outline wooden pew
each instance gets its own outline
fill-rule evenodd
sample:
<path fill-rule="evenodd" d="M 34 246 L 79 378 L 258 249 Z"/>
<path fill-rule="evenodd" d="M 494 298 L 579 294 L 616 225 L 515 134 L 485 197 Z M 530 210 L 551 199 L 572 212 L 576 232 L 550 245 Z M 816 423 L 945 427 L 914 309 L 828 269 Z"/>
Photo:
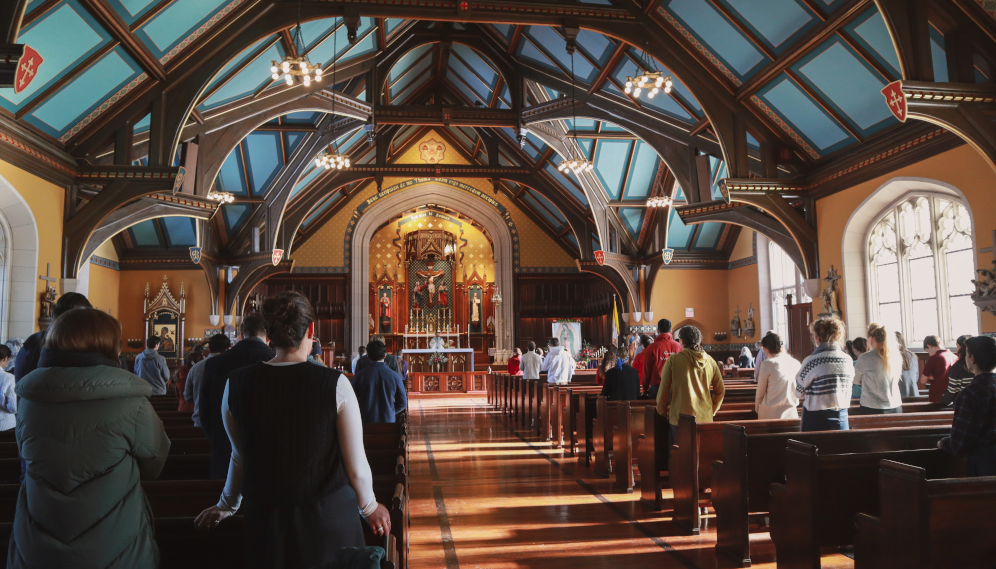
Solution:
<path fill-rule="evenodd" d="M 880 464 L 878 483 L 879 493 L 878 516 L 862 513 L 856 516 L 857 533 L 855 537 L 855 569 L 992 568 L 996 556 L 996 477 L 960 478 L 928 478 L 928 469 L 884 460 Z"/>
<path fill-rule="evenodd" d="M 878 515 L 879 498 L 878 471 L 882 459 L 925 468 L 931 478 L 947 478 L 965 476 L 966 460 L 955 460 L 941 450 L 934 448 L 880 452 L 837 454 L 822 453 L 817 446 L 789 439 L 784 454 L 786 484 L 772 483 L 770 489 L 770 535 L 776 547 L 779 569 L 808 569 L 820 566 L 820 547 L 852 546 L 856 530 L 854 523 L 855 515 L 862 512 L 872 515 Z M 936 432 L 927 440 L 935 444 L 948 433 Z M 919 447 L 920 437 L 913 435 L 916 439 L 912 444 Z"/>
<path fill-rule="evenodd" d="M 770 509 L 770 484 L 783 482 L 785 477 L 785 447 L 790 439 L 816 445 L 826 454 L 841 454 L 849 452 L 876 452 L 929 448 L 936 443 L 936 437 L 950 431 L 951 412 L 891 415 L 857 416 L 851 418 L 851 431 L 798 432 L 798 420 L 758 421 L 725 424 L 721 427 L 722 446 L 720 460 L 712 461 L 712 502 L 716 511 L 717 551 L 747 567 L 750 563 L 749 525 L 751 516 L 765 515 Z"/>
<path fill-rule="evenodd" d="M 618 425 L 623 421 L 629 426 L 629 413 L 641 407 L 656 406 L 656 402 L 652 400 L 642 400 L 622 402 L 612 401 L 607 401 L 604 396 L 598 395 L 595 398 L 596 413 L 592 423 L 592 445 L 594 457 L 594 471 L 597 476 L 607 478 L 613 471 L 612 467 L 614 445 Z M 631 439 L 631 429 L 627 428 L 625 432 L 619 434 L 619 447 L 631 462 L 633 445 Z M 626 419 L 621 417 L 625 411 Z M 627 466 L 632 463 L 626 462 Z M 624 443 L 623 438 L 627 439 Z"/>

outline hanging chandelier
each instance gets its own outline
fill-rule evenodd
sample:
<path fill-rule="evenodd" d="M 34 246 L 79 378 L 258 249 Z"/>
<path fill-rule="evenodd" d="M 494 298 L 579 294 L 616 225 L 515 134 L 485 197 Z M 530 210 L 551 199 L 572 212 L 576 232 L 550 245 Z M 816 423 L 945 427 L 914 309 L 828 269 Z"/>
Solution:
<path fill-rule="evenodd" d="M 206 197 L 210 200 L 216 201 L 223 204 L 232 203 L 235 198 L 233 194 L 229 192 L 213 190 L 208 193 Z"/>
<path fill-rule="evenodd" d="M 671 206 L 673 203 L 673 199 L 668 196 L 654 196 L 647 199 L 646 205 L 648 208 L 665 207 Z"/>
<path fill-rule="evenodd" d="M 671 93 L 673 84 L 672 77 L 658 70 L 652 59 L 648 54 L 646 42 L 641 57 L 638 63 L 638 73 L 636 77 L 627 76 L 624 90 L 626 94 L 632 94 L 634 98 L 639 98 L 641 94 L 645 92 L 648 99 L 653 99 L 662 89 L 665 94 Z"/>
<path fill-rule="evenodd" d="M 350 159 L 341 153 L 338 144 L 338 140 L 336 136 L 335 129 L 336 120 L 335 115 L 336 98 L 334 93 L 336 70 L 336 59 L 337 47 L 336 45 L 337 33 L 333 31 L 333 40 L 332 81 L 332 103 L 331 107 L 332 121 L 332 141 L 329 146 L 317 155 L 315 159 L 315 163 L 317 167 L 321 167 L 327 170 L 332 169 L 342 170 L 351 166 Z M 334 18 L 333 25 L 333 30 L 336 30 L 336 21 Z"/>
<path fill-rule="evenodd" d="M 577 140 L 576 130 L 577 126 L 575 86 L 574 57 L 574 49 L 569 49 L 571 60 L 571 91 L 573 120 L 572 124 L 575 131 L 573 139 L 574 145 L 570 144 L 570 137 L 568 137 L 568 146 L 569 157 L 561 161 L 558 167 L 559 171 L 565 173 L 569 170 L 576 175 L 582 172 L 591 172 L 594 168 L 594 163 L 586 158 L 580 145 Z"/>
<path fill-rule="evenodd" d="M 321 64 L 313 65 L 304 53 L 305 47 L 301 34 L 300 11 L 300 0 L 298 6 L 298 22 L 292 37 L 294 49 L 299 55 L 295 56 L 291 54 L 286 55 L 281 62 L 271 61 L 271 78 L 276 81 L 283 78 L 289 87 L 297 84 L 308 86 L 313 82 L 321 82 L 323 74 Z"/>

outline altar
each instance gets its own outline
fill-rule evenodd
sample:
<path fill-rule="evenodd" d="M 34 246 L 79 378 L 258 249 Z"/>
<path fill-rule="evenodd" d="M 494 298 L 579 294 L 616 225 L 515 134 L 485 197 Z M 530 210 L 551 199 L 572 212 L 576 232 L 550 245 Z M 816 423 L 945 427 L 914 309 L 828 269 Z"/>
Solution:
<path fill-rule="evenodd" d="M 485 371 L 474 372 L 474 350 L 470 348 L 411 348 L 405 348 L 402 357 L 409 365 L 409 392 L 423 392 L 434 393 L 457 392 L 464 393 L 484 390 Z"/>

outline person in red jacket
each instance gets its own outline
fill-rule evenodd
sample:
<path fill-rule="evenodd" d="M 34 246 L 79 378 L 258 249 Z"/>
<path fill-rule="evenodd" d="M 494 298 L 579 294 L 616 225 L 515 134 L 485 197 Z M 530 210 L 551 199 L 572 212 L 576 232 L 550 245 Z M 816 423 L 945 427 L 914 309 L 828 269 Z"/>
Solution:
<path fill-rule="evenodd" d="M 644 365 L 645 357 L 648 349 L 652 342 L 649 336 L 640 334 L 640 340 L 641 348 L 633 359 L 632 367 L 636 369 L 640 377 L 641 393 L 645 393 L 649 388 L 649 378 L 645 375 Z"/>
<path fill-rule="evenodd" d="M 661 381 L 661 373 L 665 363 L 670 355 L 682 352 L 682 346 L 672 338 L 672 322 L 667 319 L 661 319 L 658 323 L 658 334 L 653 344 L 640 353 L 645 354 L 643 365 L 645 382 L 649 384 L 648 395 L 655 398 Z"/>

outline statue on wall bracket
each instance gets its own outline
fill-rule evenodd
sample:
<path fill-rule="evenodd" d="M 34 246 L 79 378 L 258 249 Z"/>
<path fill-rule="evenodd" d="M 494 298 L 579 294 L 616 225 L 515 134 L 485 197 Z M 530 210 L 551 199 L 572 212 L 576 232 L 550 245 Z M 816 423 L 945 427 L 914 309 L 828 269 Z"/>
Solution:
<path fill-rule="evenodd" d="M 823 312 L 819 316 L 820 318 L 841 317 L 842 314 L 839 308 L 836 286 L 837 282 L 840 278 L 838 273 L 832 264 L 826 276 L 823 280 L 827 282 L 827 287 L 820 292 L 820 298 L 823 308 Z"/>

